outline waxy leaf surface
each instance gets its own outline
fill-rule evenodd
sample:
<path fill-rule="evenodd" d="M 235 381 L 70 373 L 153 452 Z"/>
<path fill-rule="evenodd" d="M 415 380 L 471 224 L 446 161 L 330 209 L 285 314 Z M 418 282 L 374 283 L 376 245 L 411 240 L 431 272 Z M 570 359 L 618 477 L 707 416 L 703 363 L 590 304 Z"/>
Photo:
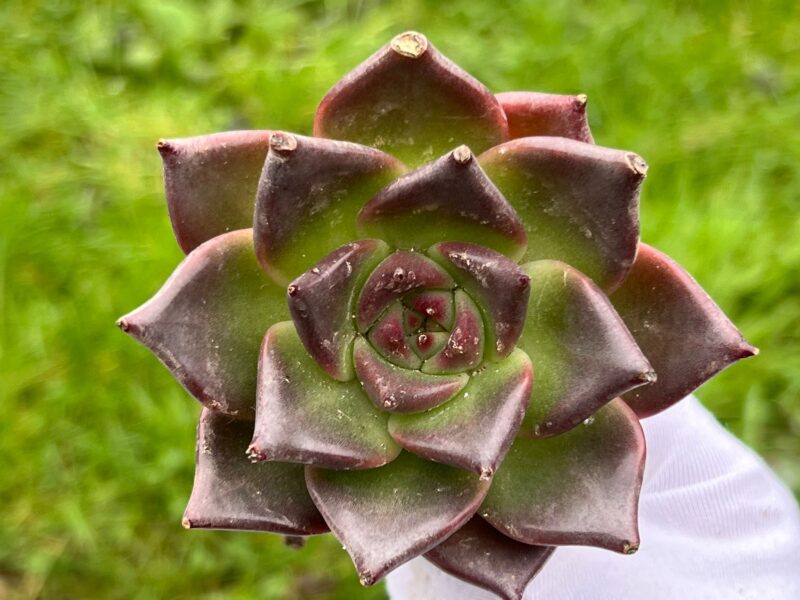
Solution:
<path fill-rule="evenodd" d="M 545 546 L 537 546 L 524 544 L 503 535 L 477 515 L 446 540 L 425 554 L 425 558 L 444 571 L 456 577 L 497 594 L 505 600 L 521 600 L 526 586 L 543 567 L 556 548 Z"/>
<path fill-rule="evenodd" d="M 377 150 L 355 144 L 276 132 L 270 137 L 270 149 L 258 186 L 254 223 L 255 248 L 260 264 L 276 282 L 286 285 L 336 248 L 361 237 L 356 234 L 355 217 L 364 203 L 380 189 L 400 175 L 405 169 L 396 159 Z"/>
<path fill-rule="evenodd" d="M 478 367 L 481 363 L 484 355 L 485 330 L 480 311 L 473 300 L 464 291 L 459 289 L 454 292 L 455 321 L 447 341 L 443 348 L 424 362 L 421 370 L 428 373 L 457 373 Z"/>
<path fill-rule="evenodd" d="M 404 299 L 404 304 L 415 311 L 418 315 L 424 315 L 426 319 L 431 319 L 436 322 L 444 328 L 448 330 L 452 328 L 454 320 L 454 316 L 453 297 L 451 292 L 438 290 L 425 290 Z M 422 324 L 420 322 L 417 327 Z"/>
<path fill-rule="evenodd" d="M 187 254 L 202 243 L 222 233 L 252 227 L 256 190 L 268 148 L 271 131 L 235 131 L 185 138 L 160 140 L 157 146 L 163 162 L 164 180 L 168 211 L 175 236 L 182 250 Z"/>
<path fill-rule="evenodd" d="M 264 333 L 272 323 L 288 318 L 284 291 L 273 284 L 259 268 L 253 252 L 252 231 L 248 229 L 222 234 L 201 245 L 187 256 L 157 294 L 151 300 L 118 321 L 119 327 L 149 348 L 167 367 L 184 387 L 207 407 L 246 419 L 253 419 L 256 391 L 256 369 L 260 344 Z"/>
<path fill-rule="evenodd" d="M 357 381 L 341 382 L 331 379 L 307 353 L 291 322 L 282 322 L 271 327 L 265 336 L 260 357 L 255 432 L 248 453 L 255 460 L 273 460 L 315 465 L 335 469 L 370 469 L 387 463 L 397 456 L 399 449 L 386 431 L 388 416 L 374 407 Z"/>
<path fill-rule="evenodd" d="M 519 215 L 526 228 L 529 243 L 523 260 L 556 259 L 571 265 L 587 275 L 605 290 L 612 290 L 620 284 L 633 264 L 639 235 L 638 200 L 640 187 L 646 172 L 646 165 L 638 155 L 563 138 L 547 137 L 528 137 L 511 141 L 490 150 L 480 157 L 481 165 Z"/>
<path fill-rule="evenodd" d="M 559 434 L 576 426 L 609 401 L 630 389 L 650 383 L 657 376 L 605 294 L 587 277 L 571 267 L 558 261 L 543 260 L 522 265 L 532 282 L 526 324 L 518 346 L 528 353 L 536 369 L 536 384 L 531 403 L 521 434 L 526 436 L 545 437 Z"/>
<path fill-rule="evenodd" d="M 331 377 L 340 381 L 347 381 L 353 377 L 352 356 L 352 343 L 355 337 L 355 325 L 352 317 L 356 296 L 366 278 L 389 252 L 387 245 L 377 240 L 360 240 L 338 248 L 290 284 L 288 291 L 289 309 L 297 331 L 308 352 Z"/>
<path fill-rule="evenodd" d="M 480 83 L 439 53 L 421 33 L 407 32 L 395 37 L 392 41 L 339 81 L 325 96 L 317 110 L 314 126 L 315 136 L 353 141 L 383 150 L 414 166 L 442 155 L 454 146 L 465 144 L 480 152 L 508 139 L 506 116 L 495 97 Z"/>
<path fill-rule="evenodd" d="M 486 322 L 486 353 L 493 360 L 509 356 L 523 329 L 530 289 L 529 278 L 518 265 L 501 254 L 477 245 L 455 242 L 444 242 L 435 245 L 429 251 L 430 256 L 445 267 L 459 284 L 476 300 Z"/>
<path fill-rule="evenodd" d="M 423 460 L 405 452 L 384 467 L 362 471 L 335 471 L 308 467 L 306 474 L 309 493 L 331 529 L 350 555 L 364 585 L 374 584 L 391 570 L 437 545 L 465 523 L 475 512 L 486 494 L 489 483 L 466 471 Z"/>
<path fill-rule="evenodd" d="M 525 230 L 516 213 L 492 182 L 485 175 L 477 161 L 466 147 L 460 147 L 445 156 L 402 177 L 382 190 L 364 206 L 358 216 L 359 230 L 367 236 L 380 238 L 397 247 L 423 249 L 443 239 L 479 243 L 516 259 L 522 256 L 526 247 Z"/>
<path fill-rule="evenodd" d="M 587 120 L 586 110 L 587 100 L 585 95 L 572 96 L 532 92 L 504 92 L 496 95 L 508 118 L 509 134 L 511 139 L 533 136 L 551 136 L 568 138 L 589 143 L 594 143 Z"/>
<path fill-rule="evenodd" d="M 379 351 L 382 356 L 397 366 L 407 369 L 416 369 L 420 367 L 422 362 L 417 353 L 413 350 L 406 337 L 404 324 L 405 310 L 401 304 L 395 303 L 390 306 L 379 320 L 373 325 L 368 334 L 368 338 L 371 344 Z"/>
<path fill-rule="evenodd" d="M 359 337 L 354 344 L 354 360 L 357 375 L 367 395 L 375 405 L 385 411 L 402 413 L 428 410 L 452 398 L 467 384 L 469 377 L 464 373 L 445 375 L 434 375 L 396 366 L 383 358 L 367 341 Z"/>
<path fill-rule="evenodd" d="M 389 421 L 389 433 L 404 448 L 424 458 L 448 464 L 472 471 L 487 479 L 494 473 L 515 437 L 524 417 L 531 395 L 533 372 L 531 362 L 524 352 L 517 350 L 500 363 L 488 364 L 470 376 L 468 384 L 455 398 L 427 412 L 408 415 L 393 415 Z"/>
<path fill-rule="evenodd" d="M 417 252 L 399 250 L 392 254 L 380 264 L 370 276 L 364 285 L 357 304 L 356 318 L 359 331 L 365 333 L 389 305 L 411 291 L 428 288 L 439 289 L 453 289 L 455 283 L 447 272 L 432 260 Z"/>
<path fill-rule="evenodd" d="M 653 385 L 633 390 L 622 397 L 641 418 L 658 413 L 686 396 L 715 374 L 738 360 L 757 354 L 758 350 L 748 343 L 715 303 L 691 276 L 670 258 L 652 247 L 642 244 L 632 271 L 622 286 L 611 298 L 614 305 L 658 375 L 658 380 Z"/>
<path fill-rule="evenodd" d="M 309 495 L 306 487 L 303 466 L 284 463 L 268 463 L 252 464 L 245 455 L 252 433 L 252 422 L 236 420 L 220 413 L 204 409 L 201 415 L 197 434 L 196 469 L 192 493 L 183 518 L 183 525 L 188 528 L 203 528 L 266 531 L 290 535 L 309 535 L 327 532 L 328 528 Z"/>
<path fill-rule="evenodd" d="M 614 399 L 598 411 L 587 423 L 558 436 L 542 439 L 517 438 L 494 477 L 491 489 L 479 512 L 491 524 L 504 534 L 524 543 L 540 545 L 592 545 L 623 553 L 634 553 L 639 546 L 638 523 L 638 501 L 645 461 L 645 440 L 637 417 L 621 399 Z"/>

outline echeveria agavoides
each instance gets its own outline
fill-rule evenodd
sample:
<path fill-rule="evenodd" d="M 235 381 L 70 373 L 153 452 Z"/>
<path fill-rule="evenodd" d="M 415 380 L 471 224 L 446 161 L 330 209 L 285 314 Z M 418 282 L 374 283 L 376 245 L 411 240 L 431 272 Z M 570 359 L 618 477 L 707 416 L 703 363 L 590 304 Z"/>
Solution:
<path fill-rule="evenodd" d="M 646 448 L 639 419 L 666 409 L 725 367 L 756 352 L 692 278 L 667 256 L 639 242 L 638 201 L 647 166 L 637 154 L 595 146 L 586 117 L 586 97 L 527 92 L 493 93 L 438 52 L 421 33 L 403 32 L 334 86 L 317 108 L 313 138 L 281 131 L 239 131 L 160 142 L 170 219 L 179 245 L 188 255 L 156 295 L 117 324 L 149 348 L 203 406 L 198 432 L 196 482 L 183 521 L 186 527 L 269 531 L 294 537 L 332 532 L 349 551 L 363 584 L 370 585 L 401 563 L 421 554 L 447 572 L 513 600 L 518 599 L 558 545 L 582 544 L 630 554 L 640 546 L 637 512 Z"/>

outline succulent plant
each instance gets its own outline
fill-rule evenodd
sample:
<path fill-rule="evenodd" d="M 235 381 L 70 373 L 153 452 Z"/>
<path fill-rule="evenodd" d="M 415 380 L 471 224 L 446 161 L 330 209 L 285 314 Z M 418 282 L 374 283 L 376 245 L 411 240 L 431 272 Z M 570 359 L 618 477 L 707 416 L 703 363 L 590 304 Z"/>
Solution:
<path fill-rule="evenodd" d="M 368 586 L 405 561 L 422 554 L 442 570 L 515 600 L 559 545 L 590 545 L 628 554 L 638 549 L 637 506 L 645 459 L 645 440 L 638 420 L 668 408 L 727 365 L 756 353 L 697 283 L 669 257 L 639 241 L 638 196 L 648 166 L 637 154 L 595 146 L 586 120 L 586 97 L 514 91 L 495 95 L 439 53 L 420 33 L 402 33 L 330 89 L 316 112 L 313 137 L 277 131 L 239 131 L 159 142 L 169 214 L 178 243 L 188 255 L 153 299 L 118 321 L 121 328 L 147 346 L 203 406 L 197 434 L 196 475 L 183 526 L 278 532 L 296 539 L 332 531 L 350 553 L 363 584 Z"/>

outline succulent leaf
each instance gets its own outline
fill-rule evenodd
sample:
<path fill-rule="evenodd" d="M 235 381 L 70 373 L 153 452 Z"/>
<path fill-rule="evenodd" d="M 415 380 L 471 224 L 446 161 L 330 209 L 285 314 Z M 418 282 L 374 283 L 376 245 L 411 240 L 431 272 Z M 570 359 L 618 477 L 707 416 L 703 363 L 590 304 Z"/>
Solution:
<path fill-rule="evenodd" d="M 499 103 L 488 89 L 445 57 L 420 33 L 406 32 L 395 37 L 392 41 L 339 81 L 324 97 L 316 112 L 313 135 L 320 137 L 347 140 L 375 147 L 398 157 L 407 164 L 415 166 L 441 155 L 456 144 L 467 144 L 479 153 L 508 139 L 507 119 Z"/>
<path fill-rule="evenodd" d="M 309 535 L 327 532 L 328 528 L 310 497 L 305 484 L 304 466 L 273 462 L 254 465 L 248 460 L 245 451 L 252 434 L 252 422 L 235 420 L 218 412 L 203 409 L 197 432 L 196 471 L 191 497 L 183 517 L 183 525 L 188 528 L 201 528 L 267 531 L 289 535 Z"/>
<path fill-rule="evenodd" d="M 431 319 L 443 327 L 444 329 L 449 330 L 453 327 L 455 315 L 454 310 L 452 293 L 448 291 L 434 290 L 425 290 L 418 293 L 407 296 L 403 301 L 405 305 L 414 311 L 417 315 L 424 315 L 426 319 Z M 410 333 L 422 325 L 421 321 L 417 326 L 411 329 Z M 409 322 L 409 326 L 413 323 Z"/>
<path fill-rule="evenodd" d="M 254 222 L 255 251 L 263 268 L 277 283 L 284 285 L 301 274 L 334 249 L 356 239 L 355 217 L 363 204 L 379 190 L 402 173 L 405 169 L 396 159 L 375 149 L 346 142 L 318 139 L 276 131 L 270 138 L 270 148 L 258 186 Z"/>
<path fill-rule="evenodd" d="M 466 471 L 420 459 L 404 451 L 396 460 L 380 468 L 361 471 L 335 471 L 309 467 L 306 471 L 307 485 L 312 498 L 328 524 L 352 558 L 363 585 L 372 585 L 397 566 L 427 551 L 448 537 L 473 515 L 485 496 L 489 483 Z"/>
<path fill-rule="evenodd" d="M 157 148 L 162 158 L 167 205 L 173 231 L 180 247 L 187 254 L 202 243 L 225 232 L 251 227 L 257 186 L 268 148 L 271 131 L 258 130 L 254 131 L 235 131 L 185 138 L 159 140 Z"/>
<path fill-rule="evenodd" d="M 352 345 L 356 332 L 352 314 L 356 298 L 365 280 L 381 260 L 389 254 L 388 245 L 378 240 L 361 240 L 338 248 L 291 283 L 288 289 L 288 302 L 290 312 L 299 336 L 308 352 L 331 377 L 340 381 L 347 381 L 353 377 L 352 356 Z"/>
<path fill-rule="evenodd" d="M 531 404 L 521 434 L 533 437 L 546 437 L 562 433 L 581 423 L 609 401 L 630 389 L 655 381 L 655 373 L 605 294 L 587 277 L 571 267 L 558 261 L 541 260 L 523 265 L 523 271 L 532 279 L 527 321 L 518 345 L 529 354 L 536 368 L 536 384 Z"/>
<path fill-rule="evenodd" d="M 516 259 L 522 258 L 527 242 L 525 230 L 515 211 L 485 174 L 467 146 L 461 146 L 444 156 L 400 178 L 382 190 L 363 207 L 358 216 L 359 231 L 368 236 L 380 238 L 397 247 L 423 249 L 443 239 L 479 243 Z"/>
<path fill-rule="evenodd" d="M 258 351 L 264 331 L 274 322 L 288 317 L 283 291 L 272 283 L 259 268 L 253 253 L 252 231 L 248 229 L 222 234 L 204 243 L 189 254 L 155 296 L 142 306 L 118 320 L 118 326 L 150 349 L 192 395 L 209 408 L 245 419 L 253 419 L 256 391 L 256 366 L 258 362 Z"/>
<path fill-rule="evenodd" d="M 658 374 L 657 383 L 630 391 L 622 397 L 641 418 L 653 415 L 667 408 L 690 393 L 715 374 L 737 361 L 757 354 L 758 350 L 748 343 L 716 304 L 691 276 L 669 257 L 649 246 L 641 244 L 633 269 L 624 283 L 612 296 L 612 302 Z"/>
<path fill-rule="evenodd" d="M 423 361 L 441 352 L 449 340 L 450 336 L 449 332 L 439 331 L 424 331 L 407 337 L 408 342 L 411 347 Z"/>
<path fill-rule="evenodd" d="M 357 304 L 356 319 L 358 330 L 362 333 L 366 332 L 392 302 L 413 291 L 424 289 L 452 289 L 456 284 L 444 269 L 426 256 L 413 251 L 399 250 L 387 257 L 372 273 L 364 285 Z"/>
<path fill-rule="evenodd" d="M 510 139 L 534 136 L 551 136 L 568 138 L 589 143 L 594 143 L 587 119 L 586 110 L 587 99 L 585 95 L 572 96 L 532 92 L 504 92 L 496 95 L 508 119 Z"/>
<path fill-rule="evenodd" d="M 291 322 L 282 322 L 272 326 L 265 336 L 260 357 L 255 429 L 248 453 L 253 460 L 270 460 L 308 464 L 334 469 L 372 469 L 394 460 L 400 450 L 387 432 L 387 415 L 377 410 L 364 393 L 357 381 L 341 382 L 331 379 L 307 353 Z"/>
<path fill-rule="evenodd" d="M 556 259 L 564 261 L 587 275 L 607 291 L 615 289 L 626 276 L 634 261 L 639 235 L 638 205 L 639 189 L 646 172 L 646 164 L 635 154 L 562 138 L 548 137 L 528 137 L 514 140 L 491 149 L 479 157 L 482 167 L 520 216 L 528 236 L 528 248 L 522 260 Z"/>
<path fill-rule="evenodd" d="M 428 373 L 456 373 L 476 368 L 481 364 L 484 355 L 485 335 L 485 330 L 480 311 L 473 300 L 463 290 L 457 289 L 454 294 L 455 319 L 446 344 L 441 350 L 426 360 L 422 366 L 422 371 Z"/>
<path fill-rule="evenodd" d="M 533 368 L 527 354 L 516 349 L 512 354 L 499 363 L 486 365 L 471 376 L 467 385 L 455 398 L 426 412 L 406 415 L 391 415 L 389 422 L 389 433 L 402 447 L 424 458 L 451 465 L 475 472 L 484 479 L 489 479 L 503 459 L 519 429 L 529 403 L 533 379 Z"/>
<path fill-rule="evenodd" d="M 477 301 L 486 322 L 486 352 L 492 361 L 509 355 L 523 330 L 530 288 L 529 278 L 518 265 L 497 252 L 472 244 L 453 242 L 445 242 L 434 245 L 428 252 L 429 256 L 445 267 L 458 283 Z"/>
<path fill-rule="evenodd" d="M 517 438 L 494 477 L 491 489 L 479 512 L 492 525 L 504 534 L 524 543 L 539 545 L 589 545 L 629 554 L 638 550 L 639 540 L 637 517 L 639 493 L 642 481 L 645 456 L 645 440 L 637 417 L 621 399 L 614 399 L 603 407 L 586 423 L 561 435 L 544 439 Z"/>
<path fill-rule="evenodd" d="M 504 600 L 521 600 L 527 585 L 539 572 L 553 553 L 554 547 L 523 544 L 502 534 L 479 517 L 475 516 L 446 540 L 426 553 L 425 558 L 444 571 L 467 582 L 498 594 Z"/>
<path fill-rule="evenodd" d="M 369 340 L 382 356 L 394 364 L 407 369 L 417 369 L 421 366 L 422 361 L 417 353 L 413 349 L 406 337 L 404 320 L 405 316 L 405 309 L 400 303 L 394 303 L 386 310 L 381 318 L 370 329 L 367 336 Z"/>
<path fill-rule="evenodd" d="M 367 395 L 377 407 L 385 411 L 402 413 L 428 410 L 452 398 L 467 384 L 469 377 L 464 372 L 447 375 L 435 375 L 397 366 L 386 360 L 365 340 L 359 337 L 354 344 L 354 362 L 357 375 Z"/>

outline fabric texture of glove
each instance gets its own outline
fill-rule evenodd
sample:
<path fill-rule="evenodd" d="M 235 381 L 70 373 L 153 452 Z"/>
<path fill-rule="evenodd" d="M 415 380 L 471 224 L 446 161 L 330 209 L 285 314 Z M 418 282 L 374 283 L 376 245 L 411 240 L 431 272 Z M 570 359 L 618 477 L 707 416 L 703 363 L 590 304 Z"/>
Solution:
<path fill-rule="evenodd" d="M 525 600 L 613 600 L 628 599 L 667 600 L 800 600 L 800 513 L 796 500 L 758 455 L 724 429 L 696 398 L 690 397 L 660 414 L 642 421 L 649 451 L 640 503 L 641 548 L 635 555 L 626 556 L 594 548 L 574 546 L 559 548 L 525 592 Z M 422 558 L 416 558 L 388 576 L 387 585 L 391 600 L 491 600 L 497 597 L 442 572 Z"/>

